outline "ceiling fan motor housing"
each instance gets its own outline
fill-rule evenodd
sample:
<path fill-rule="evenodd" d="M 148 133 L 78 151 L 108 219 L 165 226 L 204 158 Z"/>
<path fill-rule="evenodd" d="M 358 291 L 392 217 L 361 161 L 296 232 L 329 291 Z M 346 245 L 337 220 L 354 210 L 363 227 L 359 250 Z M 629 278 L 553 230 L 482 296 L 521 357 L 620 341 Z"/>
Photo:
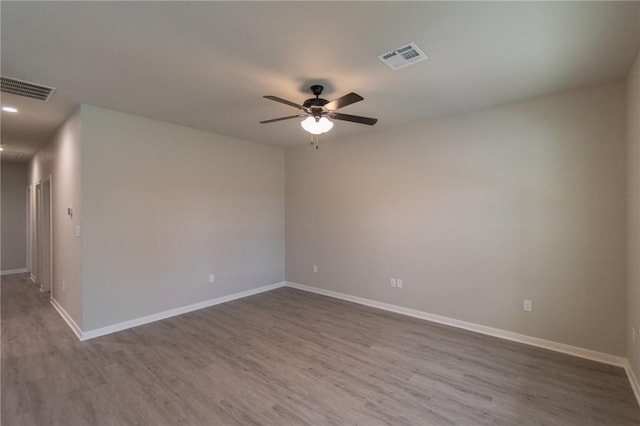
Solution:
<path fill-rule="evenodd" d="M 303 106 L 308 108 L 312 108 L 316 107 L 321 108 L 329 102 L 328 100 L 320 98 L 310 98 L 312 99 L 307 99 L 303 104 Z"/>
<path fill-rule="evenodd" d="M 323 114 L 323 106 L 330 102 L 325 99 L 319 98 L 324 88 L 320 85 L 312 85 L 310 88 L 312 92 L 317 98 L 311 98 L 306 100 L 303 104 L 304 108 L 309 108 L 313 117 L 318 121 Z"/>

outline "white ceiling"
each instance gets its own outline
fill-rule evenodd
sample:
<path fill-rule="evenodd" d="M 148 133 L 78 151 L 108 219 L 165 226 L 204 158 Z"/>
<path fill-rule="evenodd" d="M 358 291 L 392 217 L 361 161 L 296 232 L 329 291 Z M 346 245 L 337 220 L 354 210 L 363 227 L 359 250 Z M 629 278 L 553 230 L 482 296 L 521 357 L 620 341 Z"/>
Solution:
<path fill-rule="evenodd" d="M 18 151 L 28 155 L 42 143 L 80 102 L 201 129 L 225 135 L 285 147 L 303 145 L 310 139 L 296 119 L 264 125 L 258 121 L 298 113 L 296 109 L 261 98 L 265 95 L 274 95 L 300 103 L 311 95 L 307 87 L 316 82 L 328 87 L 322 96 L 330 100 L 354 90 L 366 99 L 340 111 L 380 119 L 374 127 L 339 121 L 331 132 L 321 137 L 324 141 L 436 116 L 461 112 L 625 77 L 640 47 L 640 2 L 188 2 L 3 2 L 1 6 L 1 75 L 58 88 L 52 100 L 46 103 L 4 94 L 1 103 L 17 105 L 20 114 L 2 113 L 2 142 L 10 156 Z M 376 57 L 413 40 L 430 58 L 426 61 L 394 72 Z"/>

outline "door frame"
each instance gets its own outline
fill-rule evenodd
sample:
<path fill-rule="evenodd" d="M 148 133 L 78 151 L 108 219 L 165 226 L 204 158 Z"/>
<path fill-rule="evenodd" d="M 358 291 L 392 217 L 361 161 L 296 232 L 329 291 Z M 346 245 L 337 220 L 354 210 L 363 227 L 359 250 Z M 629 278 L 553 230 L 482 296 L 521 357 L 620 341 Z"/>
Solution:
<path fill-rule="evenodd" d="M 31 276 L 32 281 L 40 286 L 40 290 L 44 292 L 50 292 L 53 287 L 53 179 L 50 174 L 47 178 L 36 181 L 33 185 L 33 200 L 31 236 L 30 240 L 32 244 L 30 252 Z"/>
<path fill-rule="evenodd" d="M 53 190 L 52 185 L 52 176 L 50 175 L 42 181 L 42 202 L 41 206 L 43 210 L 41 217 L 44 230 L 43 234 L 44 242 L 42 249 L 41 261 L 43 261 L 46 272 L 41 271 L 41 275 L 46 283 L 44 288 L 41 281 L 41 291 L 47 292 L 51 292 L 53 287 L 53 236 L 52 197 Z"/>
<path fill-rule="evenodd" d="M 32 234 L 32 194 L 32 189 L 30 184 L 26 188 L 26 253 L 26 262 L 27 272 L 32 273 L 32 240 L 31 242 Z"/>
<path fill-rule="evenodd" d="M 37 180 L 33 185 L 33 205 L 31 223 L 31 228 L 32 232 L 31 235 L 32 241 L 31 260 L 32 264 L 31 273 L 31 280 L 36 284 L 40 284 L 40 228 L 40 223 L 39 216 L 41 213 L 41 198 L 42 184 L 41 180 Z"/>

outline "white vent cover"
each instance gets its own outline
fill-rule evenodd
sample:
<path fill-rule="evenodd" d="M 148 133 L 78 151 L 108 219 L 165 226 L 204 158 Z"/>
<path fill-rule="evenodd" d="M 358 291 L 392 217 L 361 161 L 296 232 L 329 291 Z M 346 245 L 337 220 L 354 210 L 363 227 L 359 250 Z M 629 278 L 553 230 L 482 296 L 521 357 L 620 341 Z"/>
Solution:
<path fill-rule="evenodd" d="M 0 79 L 0 91 L 44 101 L 48 101 L 55 91 L 55 88 L 49 87 L 12 78 L 2 76 Z"/>
<path fill-rule="evenodd" d="M 425 60 L 429 57 L 418 47 L 416 43 L 412 42 L 387 53 L 386 53 L 377 57 L 394 71 Z"/>

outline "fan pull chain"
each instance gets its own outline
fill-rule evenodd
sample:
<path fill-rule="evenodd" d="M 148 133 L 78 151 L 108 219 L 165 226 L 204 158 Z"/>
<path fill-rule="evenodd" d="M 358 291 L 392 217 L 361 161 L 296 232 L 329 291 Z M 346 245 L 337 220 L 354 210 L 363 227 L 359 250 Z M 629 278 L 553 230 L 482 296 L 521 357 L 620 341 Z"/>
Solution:
<path fill-rule="evenodd" d="M 319 149 L 319 135 L 311 135 L 311 140 L 310 144 L 311 146 L 315 146 L 316 149 Z"/>

